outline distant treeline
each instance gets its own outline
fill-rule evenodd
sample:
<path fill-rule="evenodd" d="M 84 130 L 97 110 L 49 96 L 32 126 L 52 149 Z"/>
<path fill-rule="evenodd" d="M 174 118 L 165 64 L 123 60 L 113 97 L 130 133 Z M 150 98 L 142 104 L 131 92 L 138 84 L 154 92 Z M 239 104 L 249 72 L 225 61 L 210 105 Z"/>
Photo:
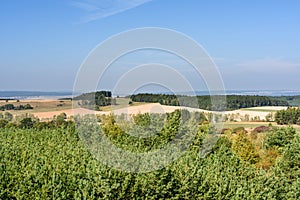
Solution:
<path fill-rule="evenodd" d="M 277 97 L 273 97 L 271 98 L 276 99 L 286 101 L 288 102 L 289 106 L 300 106 L 300 96 L 279 96 Z"/>
<path fill-rule="evenodd" d="M 11 110 L 24 110 L 33 109 L 33 108 L 30 104 L 15 106 L 12 104 L 6 104 L 2 106 L 0 106 L 0 111 Z"/>
<path fill-rule="evenodd" d="M 215 103 L 214 107 L 212 107 L 211 96 L 205 95 L 207 96 L 197 96 L 196 98 L 191 96 L 186 96 L 163 94 L 158 94 L 143 93 L 130 96 L 131 100 L 137 102 L 144 102 L 159 103 L 163 105 L 180 106 L 184 106 L 198 108 L 208 110 L 220 110 L 227 102 L 226 110 L 234 110 L 243 108 L 263 106 L 287 106 L 289 105 L 287 101 L 282 100 L 265 96 L 255 96 L 227 95 L 226 98 L 226 102 L 219 101 L 219 103 Z M 214 96 L 214 99 L 218 100 L 222 100 L 224 96 Z"/>
<path fill-rule="evenodd" d="M 112 95 L 111 91 L 99 91 L 95 92 L 85 93 L 73 98 L 73 100 L 81 101 L 80 104 L 84 107 L 86 107 L 90 109 L 99 110 L 99 106 L 107 106 L 116 104 L 116 101 L 113 97 L 112 99 Z"/>
<path fill-rule="evenodd" d="M 289 108 L 286 110 L 277 111 L 275 115 L 275 121 L 279 124 L 281 125 L 286 124 L 296 124 L 300 125 L 300 108 Z"/>
<path fill-rule="evenodd" d="M 16 100 L 15 99 L 7 98 L 0 98 L 0 101 L 7 101 L 7 102 L 12 100 Z"/>

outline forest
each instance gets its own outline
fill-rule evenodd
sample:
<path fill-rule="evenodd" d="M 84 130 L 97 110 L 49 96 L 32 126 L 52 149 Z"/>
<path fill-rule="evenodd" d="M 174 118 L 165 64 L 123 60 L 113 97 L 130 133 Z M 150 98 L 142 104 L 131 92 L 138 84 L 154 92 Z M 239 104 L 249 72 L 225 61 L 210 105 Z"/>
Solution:
<path fill-rule="evenodd" d="M 181 112 L 179 110 L 168 114 L 139 114 L 132 116 L 131 120 L 125 120 L 124 116 L 102 115 L 97 116 L 97 123 L 91 125 L 85 117 L 75 116 L 74 120 L 67 120 L 63 113 L 49 122 L 41 122 L 30 116 L 26 116 L 22 119 L 11 119 L 0 127 L 0 199 L 297 199 L 300 195 L 300 136 L 293 127 L 287 127 L 281 128 L 270 126 L 264 129 L 260 128 L 249 132 L 242 128 L 225 130 L 221 133 L 207 123 L 207 119 L 200 113 Z M 162 148 L 172 141 L 184 141 L 189 139 L 185 134 L 193 134 L 192 141 L 179 158 L 170 164 L 153 171 L 142 173 L 130 173 L 110 167 L 98 161 L 92 152 L 97 152 L 98 144 L 87 146 L 87 138 L 96 141 L 106 137 L 116 146 L 130 152 L 150 152 Z M 206 152 L 205 156 L 200 156 L 206 139 L 216 136 L 217 140 L 210 151 Z M 99 131 L 97 135 L 82 135 L 85 131 L 93 129 Z M 146 137 L 140 137 L 140 133 L 145 134 L 152 132 L 157 134 Z M 152 164 L 156 163 L 155 159 Z"/>
<path fill-rule="evenodd" d="M 162 105 L 179 106 L 184 106 L 198 108 L 208 110 L 219 110 L 226 104 L 226 110 L 234 110 L 238 109 L 251 107 L 268 106 L 287 106 L 289 105 L 287 101 L 274 98 L 265 96 L 253 96 L 231 95 L 227 95 L 226 98 L 227 103 L 221 102 L 213 107 L 212 108 L 211 97 L 209 96 L 197 96 L 196 100 L 195 102 L 195 97 L 189 96 L 172 95 L 164 94 L 158 94 L 143 93 L 130 96 L 131 100 L 137 102 L 144 102 L 161 103 Z M 218 100 L 223 98 L 213 97 Z"/>

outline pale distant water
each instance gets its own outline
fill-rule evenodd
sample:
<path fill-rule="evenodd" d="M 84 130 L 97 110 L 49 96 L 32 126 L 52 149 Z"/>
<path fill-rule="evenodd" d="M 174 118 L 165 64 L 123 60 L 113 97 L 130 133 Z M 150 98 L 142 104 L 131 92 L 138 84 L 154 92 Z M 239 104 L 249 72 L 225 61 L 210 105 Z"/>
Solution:
<path fill-rule="evenodd" d="M 0 91 L 0 99 L 18 99 L 22 100 L 29 99 L 55 99 L 64 98 L 68 98 L 72 97 L 72 92 L 48 92 L 30 91 Z"/>
<path fill-rule="evenodd" d="M 0 91 L 0 99 L 18 99 L 22 100 L 23 99 L 53 99 L 66 98 L 70 98 L 74 95 L 71 91 L 67 92 L 47 92 L 27 91 Z M 256 90 L 230 90 L 226 91 L 227 96 L 228 95 L 249 95 L 270 96 L 296 96 L 300 95 L 300 90 L 264 90 L 260 91 Z M 207 95 L 211 94 L 207 91 L 198 91 L 194 92 L 181 92 L 177 94 L 188 95 L 193 95 L 195 94 L 200 96 L 203 95 Z M 148 93 L 161 93 L 170 94 L 170 92 L 158 92 L 148 91 Z M 127 95 L 119 93 L 120 94 L 113 94 L 113 96 L 125 96 Z M 215 92 L 212 94 L 220 94 L 222 93 Z"/>

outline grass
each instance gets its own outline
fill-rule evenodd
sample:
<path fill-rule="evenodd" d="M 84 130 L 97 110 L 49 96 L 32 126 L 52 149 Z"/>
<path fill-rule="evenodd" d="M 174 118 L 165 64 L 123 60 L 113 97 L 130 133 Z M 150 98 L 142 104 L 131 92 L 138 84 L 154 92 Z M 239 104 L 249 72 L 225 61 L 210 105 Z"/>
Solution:
<path fill-rule="evenodd" d="M 262 112 L 277 112 L 277 110 L 266 109 L 262 109 L 248 108 L 245 108 L 240 110 L 244 110 L 249 111 Z"/>
<path fill-rule="evenodd" d="M 239 127 L 250 128 L 252 129 L 257 127 L 260 126 L 267 126 L 271 123 L 269 122 L 227 122 L 224 124 L 224 128 L 235 128 Z M 273 122 L 271 124 L 274 126 L 277 124 Z"/>
<path fill-rule="evenodd" d="M 7 101 L 9 102 L 4 101 L 0 101 L 0 106 L 7 104 L 12 104 L 15 106 L 29 104 L 34 108 L 30 110 L 14 110 L 4 111 L 0 111 L 0 113 L 9 112 L 14 115 L 29 113 L 44 112 L 58 111 L 63 110 L 72 109 L 72 101 L 70 100 L 51 100 L 47 101 L 43 100 L 22 100 L 19 102 L 15 101 Z"/>
<path fill-rule="evenodd" d="M 277 125 L 277 123 L 275 122 L 227 122 L 225 123 L 224 124 L 224 128 L 232 128 L 243 127 L 249 129 L 253 129 L 260 126 L 269 126 L 270 123 L 272 124 L 272 126 L 282 127 L 286 127 L 289 125 Z M 296 130 L 299 134 L 300 132 L 300 126 L 298 125 L 292 125 Z"/>
<path fill-rule="evenodd" d="M 142 102 L 133 102 L 131 103 L 133 104 L 129 105 L 130 99 L 128 98 L 116 98 L 116 103 L 117 105 L 108 106 L 100 107 L 100 110 L 103 111 L 111 111 L 113 110 L 125 108 L 129 106 L 136 106 L 147 104 L 148 103 Z"/>

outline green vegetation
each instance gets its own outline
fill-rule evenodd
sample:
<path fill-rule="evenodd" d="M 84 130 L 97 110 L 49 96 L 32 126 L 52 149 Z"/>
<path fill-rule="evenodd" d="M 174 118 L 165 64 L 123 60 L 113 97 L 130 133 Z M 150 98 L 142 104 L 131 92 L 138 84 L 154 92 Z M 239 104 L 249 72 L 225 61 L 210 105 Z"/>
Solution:
<path fill-rule="evenodd" d="M 134 106 L 143 105 L 147 103 L 141 102 L 133 102 L 129 100 L 131 99 L 122 97 L 118 97 L 116 98 L 115 99 L 115 103 L 116 104 L 107 106 L 103 106 L 99 109 L 101 109 L 101 111 L 111 111 L 113 110 L 125 108 L 129 106 Z"/>
<path fill-rule="evenodd" d="M 265 112 L 272 113 L 276 112 L 276 110 L 268 109 L 254 108 L 245 108 L 241 110 L 253 111 L 258 112 Z"/>
<path fill-rule="evenodd" d="M 187 96 L 181 96 L 161 94 L 151 94 L 145 93 L 143 94 L 137 94 L 130 97 L 132 101 L 139 102 L 147 102 L 160 103 L 164 105 L 179 106 L 184 106 L 198 108 L 208 110 L 220 110 L 225 104 L 225 102 L 221 102 L 213 107 L 212 108 L 211 101 L 211 96 L 197 96 L 195 103 L 195 97 Z M 226 110 L 235 110 L 243 108 L 255 107 L 266 106 L 288 106 L 288 101 L 280 100 L 273 98 L 265 96 L 252 96 L 230 95 L 226 96 L 227 105 Z M 216 100 L 220 99 L 221 100 L 220 96 L 215 96 Z"/>
<path fill-rule="evenodd" d="M 6 104 L 2 106 L 0 106 L 0 111 L 11 110 L 26 110 L 33 109 L 33 108 L 30 104 L 15 106 L 12 104 Z"/>
<path fill-rule="evenodd" d="M 176 111 L 172 113 L 163 115 L 155 114 L 139 114 L 133 117 L 132 121 L 121 120 L 123 116 L 98 116 L 104 134 L 116 145 L 129 151 L 142 152 L 158 149 L 175 139 L 185 140 L 186 131 L 195 131 L 195 138 L 183 156 L 170 165 L 159 170 L 147 173 L 127 173 L 110 168 L 97 161 L 88 151 L 76 131 L 74 122 L 66 120 L 65 114 L 58 115 L 50 122 L 38 122 L 35 118 L 26 117 L 17 122 L 0 121 L 0 199 L 297 199 L 300 195 L 300 137 L 292 127 L 284 128 L 269 127 L 268 129 L 260 128 L 261 132 L 247 133 L 244 128 L 228 129 L 222 134 L 218 134 L 218 140 L 212 151 L 204 158 L 199 157 L 203 139 L 214 130 L 206 123 L 205 117 L 201 113 L 195 114 Z M 156 133 L 150 137 L 139 138 L 132 135 L 146 133 Z M 179 130 L 184 130 L 183 134 L 176 135 Z M 124 130 L 131 131 L 132 134 L 126 134 Z"/>
<path fill-rule="evenodd" d="M 73 100 L 80 101 L 77 103 L 83 107 L 90 109 L 97 110 L 99 110 L 99 107 L 105 106 L 114 105 L 116 104 L 116 100 L 113 98 L 112 97 L 112 93 L 109 91 L 99 91 L 95 92 L 85 93 L 73 98 Z"/>
<path fill-rule="evenodd" d="M 300 125 L 300 108 L 291 108 L 291 107 L 286 110 L 283 110 L 276 112 L 275 117 L 275 121 L 279 124 L 283 125 L 284 124 L 296 124 Z"/>
<path fill-rule="evenodd" d="M 300 106 L 300 96 L 279 96 L 277 97 L 271 97 L 274 99 L 285 101 L 287 101 L 289 105 L 289 106 L 293 106 L 297 107 Z"/>
<path fill-rule="evenodd" d="M 5 112 L 4 114 L 0 113 L 0 119 L 6 120 L 7 121 L 11 121 L 13 119 L 13 115 L 9 112 Z"/>

